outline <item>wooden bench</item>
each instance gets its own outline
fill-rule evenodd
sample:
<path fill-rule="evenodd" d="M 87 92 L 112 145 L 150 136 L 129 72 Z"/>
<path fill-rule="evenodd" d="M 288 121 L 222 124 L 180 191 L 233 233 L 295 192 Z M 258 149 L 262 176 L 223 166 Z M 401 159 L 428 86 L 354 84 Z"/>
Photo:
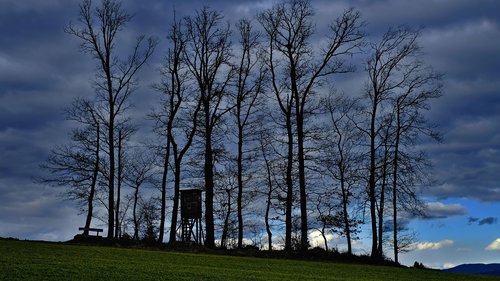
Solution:
<path fill-rule="evenodd" d="M 102 230 L 104 229 L 98 228 L 91 228 L 79 227 L 80 232 L 81 231 L 96 232 L 96 236 L 99 237 L 99 233 L 104 231 Z"/>

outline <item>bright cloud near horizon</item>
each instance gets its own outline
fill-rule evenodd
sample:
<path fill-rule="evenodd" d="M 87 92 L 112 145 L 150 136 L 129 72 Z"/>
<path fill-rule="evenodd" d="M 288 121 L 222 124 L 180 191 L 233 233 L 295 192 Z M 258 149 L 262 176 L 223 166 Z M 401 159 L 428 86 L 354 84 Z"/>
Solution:
<path fill-rule="evenodd" d="M 416 260 L 436 269 L 463 263 L 500 263 L 500 227 L 498 221 L 500 206 L 500 12 L 500 1 L 492 0 L 432 0 L 422 1 L 400 0 L 312 0 L 317 29 L 325 28 L 331 20 L 343 10 L 351 6 L 361 11 L 370 39 L 377 38 L 392 26 L 405 25 L 424 28 L 420 40 L 427 61 L 438 71 L 445 73 L 443 97 L 433 102 L 428 118 L 439 127 L 445 137 L 443 143 L 422 144 L 434 166 L 433 171 L 434 185 L 422 188 L 422 194 L 427 206 L 426 218 L 408 218 L 408 227 L 415 230 L 418 240 L 416 250 L 401 255 L 402 263 L 411 265 Z M 39 167 L 55 145 L 66 143 L 72 124 L 64 120 L 63 109 L 69 106 L 75 97 L 93 95 L 91 80 L 94 76 L 94 63 L 78 49 L 78 41 L 63 32 L 64 26 L 77 19 L 79 0 L 0 0 L 0 128 L 0 237 L 61 241 L 71 239 L 85 220 L 73 203 L 59 198 L 60 189 L 34 183 L 32 179 L 45 173 Z M 141 1 L 123 0 L 123 6 L 135 17 L 124 30 L 132 38 L 139 34 L 153 35 L 160 39 L 160 45 L 150 63 L 141 73 L 139 87 L 134 98 L 134 117 L 143 127 L 141 134 L 150 134 L 145 118 L 157 101 L 158 96 L 151 86 L 159 77 L 158 68 L 166 52 L 166 37 L 174 5 L 178 15 L 189 15 L 205 4 L 221 11 L 231 23 L 242 17 L 252 18 L 257 12 L 272 5 L 277 0 L 218 0 L 212 1 L 190 0 L 145 0 Z M 336 85 L 341 91 L 359 93 L 366 77 L 361 64 L 356 72 L 336 81 Z M 363 251 L 369 243 L 369 231 L 364 231 L 355 246 Z M 329 237 L 330 241 L 341 248 L 342 238 Z M 315 235 L 315 241 L 320 244 L 319 236 Z"/>
<path fill-rule="evenodd" d="M 500 238 L 497 238 L 497 239 L 487 246 L 485 249 L 489 251 L 500 251 Z"/>
<path fill-rule="evenodd" d="M 417 243 L 413 246 L 414 250 L 421 250 L 419 251 L 428 250 L 436 250 L 441 249 L 441 248 L 450 246 L 454 244 L 454 241 L 450 240 L 442 240 L 444 241 L 434 242 L 423 242 Z"/>

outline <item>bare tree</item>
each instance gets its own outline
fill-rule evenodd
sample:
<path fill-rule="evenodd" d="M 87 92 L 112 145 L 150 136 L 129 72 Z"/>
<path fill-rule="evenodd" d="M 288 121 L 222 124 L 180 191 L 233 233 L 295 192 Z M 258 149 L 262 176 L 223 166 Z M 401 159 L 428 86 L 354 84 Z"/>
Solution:
<path fill-rule="evenodd" d="M 276 6 L 273 10 L 269 10 L 264 12 L 259 15 L 259 20 L 266 33 L 268 41 L 267 53 L 268 57 L 267 62 L 271 75 L 271 90 L 275 96 L 285 120 L 285 124 L 287 135 L 287 155 L 286 178 L 287 195 L 285 204 L 286 208 L 285 213 L 285 250 L 291 250 L 292 222 L 293 183 L 292 179 L 293 159 L 293 144 L 292 111 L 294 100 L 293 95 L 287 94 L 286 92 L 286 81 L 279 81 L 278 74 L 280 65 L 279 60 L 275 60 L 276 38 L 277 31 L 279 24 L 279 16 L 277 12 L 281 12 Z"/>
<path fill-rule="evenodd" d="M 94 202 L 99 174 L 100 165 L 101 139 L 101 129 L 96 110 L 91 102 L 83 99 L 76 99 L 71 107 L 67 111 L 67 119 L 75 121 L 82 127 L 73 130 L 71 138 L 71 143 L 67 145 L 57 147 L 52 150 L 46 162 L 41 165 L 42 169 L 49 171 L 51 175 L 44 178 L 36 179 L 40 182 L 60 186 L 68 187 L 64 194 L 69 199 L 75 201 L 82 205 L 82 210 L 86 210 L 86 217 L 84 235 L 88 235 L 88 229 L 91 225 L 94 207 Z"/>
<path fill-rule="evenodd" d="M 128 234 L 127 231 L 127 218 L 129 211 L 129 210 L 133 205 L 134 198 L 133 194 L 125 194 L 122 199 L 120 203 L 119 216 L 118 215 L 117 227 L 119 227 L 118 234 L 119 234 L 118 238 L 121 239 L 126 238 Z"/>
<path fill-rule="evenodd" d="M 441 97 L 442 91 L 441 74 L 437 73 L 420 61 L 421 54 L 417 53 L 413 63 L 410 68 L 405 71 L 406 81 L 401 86 L 401 90 L 397 95 L 392 98 L 393 109 L 395 117 L 395 125 L 393 155 L 392 188 L 393 228 L 393 245 L 395 262 L 398 263 L 398 250 L 405 250 L 404 238 L 400 246 L 398 240 L 398 198 L 410 198 L 413 202 L 417 202 L 415 193 L 413 187 L 421 178 L 423 171 L 418 167 L 426 166 L 425 156 L 421 153 L 410 153 L 415 145 L 419 135 L 423 135 L 428 136 L 435 140 L 440 141 L 440 136 L 427 121 L 421 111 L 429 109 L 429 100 Z M 414 206 L 418 207 L 419 204 L 404 204 L 404 206 Z M 409 31 L 418 34 L 418 31 Z M 419 155 L 416 157 L 411 157 L 411 155 Z M 405 162 L 410 164 L 404 166 Z"/>
<path fill-rule="evenodd" d="M 218 173 L 216 175 L 217 188 L 215 192 L 215 196 L 217 204 L 214 206 L 214 210 L 217 215 L 219 220 L 222 221 L 221 246 L 223 248 L 232 247 L 231 239 L 236 238 L 234 235 L 237 229 L 234 211 L 234 202 L 235 192 L 238 188 L 238 183 L 237 168 L 232 165 L 234 161 L 226 161 L 224 169 Z M 233 160 L 232 158 L 227 160 Z"/>
<path fill-rule="evenodd" d="M 157 44 L 156 40 L 152 38 L 147 39 L 143 36 L 139 36 L 130 54 L 124 60 L 117 57 L 116 43 L 117 35 L 132 18 L 122 7 L 120 1 L 102 0 L 101 5 L 94 9 L 91 0 L 85 0 L 80 4 L 79 25 L 69 24 L 65 31 L 81 40 L 81 50 L 91 55 L 97 62 L 97 70 L 95 85 L 98 97 L 102 104 L 100 117 L 107 130 L 106 141 L 109 160 L 108 195 L 108 231 L 107 238 L 112 240 L 114 233 L 115 177 L 115 126 L 126 106 L 126 102 L 136 85 L 135 75 L 151 56 Z"/>
<path fill-rule="evenodd" d="M 201 101 L 201 120 L 200 125 L 204 143 L 204 158 L 205 208 L 206 247 L 215 247 L 214 230 L 213 198 L 214 194 L 214 153 L 212 139 L 214 131 L 230 108 L 224 108 L 229 83 L 234 76 L 234 67 L 230 64 L 231 58 L 230 26 L 222 24 L 223 16 L 218 12 L 205 7 L 192 16 L 185 19 L 187 31 L 186 45 L 184 55 L 190 73 L 196 81 L 197 90 Z"/>
<path fill-rule="evenodd" d="M 115 238 L 119 239 L 121 235 L 121 224 L 122 222 L 120 214 L 120 209 L 122 184 L 124 180 L 124 163 L 125 159 L 124 142 L 128 141 L 133 134 L 135 133 L 136 129 L 127 123 L 122 123 L 117 125 L 118 134 L 117 155 L 118 159 L 117 168 L 117 188 L 115 210 L 115 225 L 116 223 L 115 232 Z"/>
<path fill-rule="evenodd" d="M 383 256 L 383 244 L 384 239 L 383 235 L 384 231 L 384 220 L 386 208 L 386 200 L 387 202 L 386 194 L 389 190 L 390 182 L 391 156 L 392 137 L 391 137 L 393 117 L 393 114 L 386 114 L 382 119 L 381 129 L 379 132 L 380 144 L 377 150 L 381 150 L 377 158 L 377 164 L 378 176 L 376 181 L 379 183 L 378 200 L 376 205 L 378 220 L 378 241 L 377 250 L 379 257 Z"/>
<path fill-rule="evenodd" d="M 133 238 L 138 241 L 139 237 L 140 221 L 138 214 L 138 210 L 137 210 L 140 197 L 140 188 L 145 182 L 149 181 L 153 178 L 154 174 L 154 165 L 155 161 L 153 156 L 142 150 L 135 150 L 128 158 L 128 162 L 125 168 L 125 180 L 128 185 L 134 189 L 133 198 L 133 217 L 134 233 Z"/>
<path fill-rule="evenodd" d="M 167 91 L 169 98 L 168 102 L 169 110 L 169 123 L 167 126 L 167 135 L 172 147 L 173 158 L 174 162 L 174 199 L 172 213 L 169 242 L 175 242 L 175 231 L 177 227 L 178 206 L 180 198 L 181 170 L 181 165 L 184 157 L 191 146 L 193 139 L 198 128 L 198 118 L 201 107 L 201 100 L 198 95 L 191 96 L 187 94 L 185 85 L 188 73 L 185 65 L 185 54 L 186 34 L 182 31 L 180 22 L 173 24 L 170 39 L 173 46 L 169 54 L 168 71 L 170 79 L 170 91 Z M 183 145 L 179 145 L 180 138 L 183 138 Z"/>
<path fill-rule="evenodd" d="M 269 154 L 272 152 L 271 135 L 268 130 L 263 129 L 259 133 L 259 149 L 262 157 L 263 163 L 265 170 L 264 176 L 267 189 L 265 193 L 266 197 L 266 206 L 264 218 L 265 223 L 265 227 L 267 235 L 268 245 L 268 249 L 270 252 L 273 248 L 272 243 L 272 239 L 273 235 L 271 229 L 270 215 L 271 215 L 272 202 L 276 187 L 275 186 L 273 176 L 274 178 L 274 169 L 271 157 Z"/>
<path fill-rule="evenodd" d="M 154 197 L 155 198 L 149 198 L 145 200 L 141 200 L 139 209 L 140 225 L 139 230 L 140 228 L 140 233 L 141 239 L 143 243 L 150 244 L 154 244 L 157 240 L 158 226 L 157 224 L 159 219 L 158 215 L 159 215 L 157 203 L 158 198 Z"/>
<path fill-rule="evenodd" d="M 376 189 L 378 184 L 386 186 L 390 172 L 386 169 L 392 166 L 392 182 L 393 216 L 397 218 L 398 182 L 402 182 L 399 175 L 401 156 L 401 138 L 414 139 L 415 135 L 411 132 L 425 132 L 429 135 L 436 136 L 429 126 L 425 126 L 420 111 L 426 108 L 428 100 L 439 96 L 441 87 L 434 82 L 439 81 L 440 75 L 425 67 L 421 60 L 422 55 L 421 48 L 417 42 L 420 32 L 406 27 L 392 28 L 382 36 L 379 42 L 370 45 L 371 54 L 367 64 L 367 70 L 369 77 L 369 84 L 366 91 L 369 102 L 369 129 L 364 131 L 370 139 L 370 162 L 369 167 L 368 194 L 370 206 L 372 233 L 372 257 L 379 258 L 383 256 L 379 231 L 377 234 L 377 206 Z M 419 93 L 421 94 L 415 107 L 411 109 L 407 102 Z M 379 155 L 384 155 L 382 170 L 378 169 Z M 393 219 L 395 226 L 394 243 L 397 243 L 397 219 Z M 410 169 L 418 167 L 418 160 L 406 166 Z M 406 126 L 402 122 L 402 111 L 408 119 Z M 382 147 L 387 153 L 379 153 Z M 413 198 L 416 198 L 414 192 L 409 192 Z M 397 245 L 395 250 L 395 259 L 397 260 Z M 383 196 L 386 191 L 382 191 L 378 193 Z M 379 213 L 379 230 L 381 217 Z M 415 123 L 418 119 L 419 123 Z"/>
<path fill-rule="evenodd" d="M 160 205 L 161 203 L 160 212 L 160 222 L 158 240 L 159 243 L 163 243 L 164 237 L 165 228 L 166 214 L 167 188 L 167 179 L 169 167 L 170 154 L 170 150 L 171 143 L 168 134 L 169 129 L 171 122 L 167 121 L 167 131 L 166 144 L 164 149 L 163 166 L 161 185 L 161 194 Z"/>
<path fill-rule="evenodd" d="M 117 191 L 116 195 L 115 214 L 115 225 L 116 223 L 114 238 L 119 239 L 121 235 L 120 208 L 121 195 L 122 185 L 124 177 L 123 172 L 124 167 L 123 166 L 124 156 L 123 145 L 124 137 L 121 129 L 118 132 L 118 148 L 117 155 L 118 159 L 117 174 Z"/>
<path fill-rule="evenodd" d="M 259 54 L 259 44 L 258 46 L 259 33 L 253 31 L 250 21 L 246 20 L 240 20 L 238 27 L 240 36 L 241 52 L 239 59 L 235 100 L 235 105 L 233 111 L 236 119 L 237 127 L 237 137 L 238 141 L 237 145 L 238 149 L 237 154 L 237 182 L 238 186 L 237 203 L 238 237 L 238 248 L 242 248 L 244 224 L 243 219 L 243 202 L 244 176 L 244 145 L 247 136 L 252 134 L 251 130 L 255 128 L 254 121 L 260 95 L 263 90 L 263 85 L 267 71 L 261 61 Z"/>
<path fill-rule="evenodd" d="M 317 218 L 316 218 L 319 223 L 319 227 L 315 228 L 321 233 L 324 243 L 325 251 L 329 251 L 328 245 L 327 232 L 333 232 L 333 227 L 339 227 L 341 224 L 341 216 L 339 216 L 338 208 L 337 203 L 330 199 L 335 196 L 331 190 L 324 192 L 320 193 L 317 197 L 315 206 L 315 210 L 317 213 Z"/>
<path fill-rule="evenodd" d="M 304 124 L 308 111 L 307 107 L 310 97 L 325 78 L 334 74 L 349 72 L 353 70 L 352 66 L 344 61 L 343 57 L 352 55 L 361 45 L 364 34 L 360 31 L 363 24 L 360 20 L 360 14 L 352 10 L 347 10 L 330 25 L 330 35 L 327 39 L 327 43 L 316 52 L 310 42 L 314 32 L 312 18 L 314 14 L 309 1 L 301 0 L 291 0 L 286 2 L 277 4 L 272 8 L 260 14 L 259 19 L 265 30 L 269 41 L 269 62 L 272 74 L 273 88 L 282 111 L 286 117 L 289 137 L 289 146 L 293 146 L 292 113 L 295 118 L 297 145 L 297 152 L 300 198 L 301 222 L 301 249 L 305 251 L 308 247 L 307 234 L 308 230 L 307 217 L 307 197 L 305 155 L 305 133 Z M 273 61 L 273 53 L 276 53 L 276 58 L 287 62 L 280 65 Z M 286 236 L 290 234 L 290 214 L 288 214 Z M 279 83 L 276 69 L 282 69 L 283 76 Z M 290 238 L 286 238 L 285 248 L 289 249 Z M 291 147 L 289 157 L 291 163 L 293 155 L 293 147 Z M 291 189 L 291 182 L 288 187 Z M 290 205 L 290 198 L 287 203 Z"/>
<path fill-rule="evenodd" d="M 348 253 L 352 255 L 352 233 L 356 233 L 356 227 L 359 222 L 356 218 L 351 205 L 356 197 L 356 193 L 361 193 L 355 189 L 359 186 L 362 160 L 363 156 L 360 146 L 362 140 L 362 136 L 360 130 L 354 130 L 357 116 L 360 110 L 357 100 L 344 96 L 331 94 L 320 101 L 325 110 L 328 117 L 326 125 L 328 126 L 324 131 L 324 137 L 321 137 L 320 144 L 323 156 L 320 163 L 322 168 L 322 173 L 339 186 L 341 192 L 335 192 L 339 195 L 332 198 L 340 198 L 340 203 L 341 209 L 339 212 L 342 216 L 342 229 L 347 241 Z"/>
<path fill-rule="evenodd" d="M 376 142 L 379 134 L 383 127 L 377 124 L 378 116 L 380 108 L 385 99 L 386 101 L 392 90 L 397 88 L 403 82 L 400 80 L 396 80 L 395 73 L 399 65 L 403 63 L 405 58 L 416 50 L 415 37 L 408 37 L 408 35 L 399 36 L 396 32 L 391 31 L 385 34 L 380 42 L 376 44 L 371 44 L 371 48 L 373 52 L 367 63 L 367 69 L 369 77 L 369 85 L 366 90 L 370 101 L 370 123 L 368 133 L 370 144 L 369 185 L 368 196 L 369 197 L 372 233 L 372 244 L 371 257 L 380 259 L 381 255 L 378 250 L 377 213 L 376 215 L 376 194 L 377 146 Z"/>
<path fill-rule="evenodd" d="M 201 101 L 198 95 L 193 95 L 189 90 L 189 77 L 184 56 L 186 43 L 186 32 L 182 21 L 177 21 L 174 12 L 174 18 L 168 38 L 170 45 L 165 64 L 162 70 L 163 81 L 156 87 L 164 94 L 163 107 L 161 111 L 152 114 L 157 123 L 156 130 L 159 135 L 166 138 L 165 154 L 163 166 L 160 220 L 160 234 L 158 240 L 163 242 L 163 235 L 165 226 L 166 191 L 167 175 L 170 165 L 169 161 L 172 153 L 173 161 L 174 183 L 173 206 L 169 242 L 174 242 L 176 238 L 177 221 L 180 195 L 181 171 L 181 164 L 184 157 L 191 145 L 197 129 L 198 121 L 198 112 L 200 111 Z"/>

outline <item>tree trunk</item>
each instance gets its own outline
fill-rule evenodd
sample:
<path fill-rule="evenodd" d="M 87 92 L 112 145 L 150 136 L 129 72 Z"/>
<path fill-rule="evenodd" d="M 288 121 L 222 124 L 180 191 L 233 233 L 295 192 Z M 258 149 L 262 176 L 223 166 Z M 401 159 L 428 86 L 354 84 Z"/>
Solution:
<path fill-rule="evenodd" d="M 123 161 L 122 148 L 122 132 L 120 129 L 118 139 L 119 140 L 118 147 L 118 175 L 116 203 L 116 207 L 115 214 L 116 214 L 115 221 L 116 225 L 115 232 L 115 238 L 119 239 L 121 234 L 120 235 L 121 227 L 119 217 L 120 203 L 121 193 L 122 173 L 123 169 L 122 164 L 123 166 L 122 159 Z"/>
<path fill-rule="evenodd" d="M 114 214 L 115 216 L 114 207 L 114 188 L 115 166 L 115 155 L 114 151 L 115 147 L 114 142 L 114 117 L 112 113 L 109 114 L 110 121 L 108 133 L 109 137 L 108 136 L 109 146 L 109 166 L 108 193 L 108 234 L 107 239 L 113 239 L 114 227 Z M 114 107 L 110 104 L 110 112 L 114 111 Z"/>
<path fill-rule="evenodd" d="M 101 59 L 106 78 L 107 86 L 109 117 L 108 133 L 109 153 L 109 164 L 108 193 L 108 232 L 107 239 L 113 239 L 114 229 L 114 191 L 115 169 L 115 145 L 114 141 L 115 117 L 115 99 L 113 87 L 113 77 L 111 73 L 111 42 L 107 40 L 106 36 L 103 35 L 106 42 L 105 47 L 105 59 L 103 60 Z"/>
<path fill-rule="evenodd" d="M 349 196 L 345 186 L 345 178 L 343 165 L 342 154 L 341 153 L 340 172 L 340 180 L 342 196 L 343 218 L 344 222 L 344 226 L 347 243 L 348 249 L 348 254 L 351 255 L 352 253 L 351 235 L 350 226 L 349 216 L 347 207 L 348 205 Z"/>
<path fill-rule="evenodd" d="M 139 240 L 138 232 L 139 228 L 139 223 L 137 217 L 136 211 L 137 211 L 138 196 L 139 190 L 139 186 L 137 185 L 135 189 L 134 196 L 133 214 L 134 232 L 133 239 L 135 240 Z"/>
<path fill-rule="evenodd" d="M 181 170 L 180 162 L 178 159 L 174 159 L 175 163 L 174 180 L 174 195 L 172 213 L 170 232 L 169 242 L 172 243 L 176 241 L 177 222 L 178 218 L 179 201 L 180 197 L 180 168 Z"/>
<path fill-rule="evenodd" d="M 373 108 L 371 114 L 370 137 L 370 164 L 369 187 L 370 215 L 371 217 L 372 241 L 371 258 L 379 258 L 378 253 L 378 249 L 377 242 L 378 244 L 377 227 L 376 204 L 376 198 L 375 193 L 376 183 L 375 179 L 376 167 L 375 159 L 376 155 L 375 142 L 376 135 L 375 134 L 375 120 L 377 108 L 377 100 L 375 99 L 373 103 Z"/>
<path fill-rule="evenodd" d="M 301 234 L 300 249 L 305 252 L 308 248 L 308 231 L 307 208 L 307 199 L 305 179 L 304 141 L 304 134 L 303 123 L 304 121 L 303 108 L 305 101 L 305 96 L 302 100 L 299 94 L 297 73 L 297 64 L 293 56 L 293 52 L 290 45 L 287 46 L 288 53 L 287 53 L 290 66 L 290 77 L 291 91 L 296 102 L 295 107 L 297 134 L 297 143 L 298 149 L 297 154 L 298 162 L 299 184 L 300 202 L 301 224 Z M 306 91 L 303 95 L 307 95 Z"/>
<path fill-rule="evenodd" d="M 271 202 L 271 188 L 268 193 L 266 208 L 265 219 L 265 224 L 268 241 L 268 250 L 271 251 L 272 251 L 272 234 L 269 221 L 269 217 Z"/>
<path fill-rule="evenodd" d="M 286 172 L 286 181 L 287 189 L 285 219 L 285 251 L 291 251 L 292 249 L 291 245 L 292 227 L 292 215 L 293 193 L 292 168 L 293 168 L 293 136 L 291 120 L 291 114 L 289 109 L 286 119 L 286 123 L 288 139 L 287 167 Z"/>
<path fill-rule="evenodd" d="M 385 195 L 386 179 L 387 175 L 386 174 L 385 168 L 384 166 L 383 178 L 383 180 L 380 193 L 380 198 L 378 214 L 378 246 L 377 250 L 378 254 L 378 258 L 383 256 L 383 223 L 384 219 L 385 203 Z M 385 166 L 386 164 L 383 165 Z"/>
<path fill-rule="evenodd" d="M 159 234 L 158 241 L 159 243 L 163 243 L 165 227 L 166 213 L 166 196 L 167 182 L 168 168 L 168 164 L 170 156 L 170 140 L 167 136 L 166 152 L 165 153 L 163 169 L 162 177 L 161 198 L 161 206 Z"/>
<path fill-rule="evenodd" d="M 384 141 L 385 142 L 384 147 L 384 154 L 382 170 L 382 183 L 381 187 L 380 196 L 378 217 L 378 240 L 379 238 L 378 247 L 378 256 L 383 258 L 383 225 L 384 221 L 385 203 L 385 194 L 387 185 L 389 158 L 389 146 L 388 142 L 389 137 L 387 134 Z"/>
<path fill-rule="evenodd" d="M 243 185 L 243 181 L 242 177 L 243 169 L 243 129 L 241 125 L 242 124 L 238 124 L 238 144 L 237 167 L 237 179 L 238 185 L 237 206 L 238 228 L 238 248 L 242 248 L 243 238 L 243 222 L 242 207 Z M 238 123 L 240 123 L 239 116 L 238 114 Z"/>
<path fill-rule="evenodd" d="M 299 175 L 300 198 L 301 220 L 301 250 L 305 251 L 309 248 L 308 237 L 308 229 L 307 206 L 307 198 L 305 178 L 305 170 L 304 147 L 303 117 L 301 112 L 299 117 L 297 117 L 297 131 L 298 153 Z"/>
<path fill-rule="evenodd" d="M 397 109 L 397 127 L 394 151 L 393 170 L 393 192 L 392 196 L 393 214 L 393 240 L 394 260 L 396 264 L 399 264 L 398 257 L 398 231 L 397 226 L 398 228 L 397 219 L 397 182 L 399 154 L 399 146 L 401 130 L 400 117 L 400 110 L 398 104 Z"/>
<path fill-rule="evenodd" d="M 221 240 L 221 247 L 223 248 L 227 248 L 227 240 L 229 228 L 229 222 L 231 211 L 231 197 L 230 190 L 228 189 L 225 191 L 227 192 L 228 200 L 228 207 L 224 222 L 223 230 Z"/>
<path fill-rule="evenodd" d="M 347 206 L 348 205 L 344 204 L 344 216 L 345 230 L 346 238 L 348 249 L 348 254 L 351 255 L 352 255 L 352 249 L 351 234 L 349 218 L 347 211 Z"/>
<path fill-rule="evenodd" d="M 83 235 L 89 235 L 88 227 L 89 229 L 90 227 L 93 214 L 93 202 L 97 180 L 99 169 L 100 153 L 100 132 L 99 123 L 97 123 L 96 126 L 96 153 L 95 158 L 96 156 L 95 162 L 90 189 L 88 200 L 88 209 L 85 226 L 85 231 L 84 229 Z"/>
<path fill-rule="evenodd" d="M 325 247 L 325 251 L 329 252 L 328 251 L 329 249 L 328 247 L 328 243 L 327 238 L 325 232 L 325 225 L 323 225 L 321 232 L 324 242 Z"/>
<path fill-rule="evenodd" d="M 205 210 L 206 240 L 205 245 L 209 248 L 215 248 L 214 229 L 214 220 L 213 205 L 214 189 L 213 166 L 213 155 L 210 123 L 208 119 L 209 112 L 205 112 L 206 124 L 205 128 L 207 132 L 206 131 L 205 155 L 204 172 L 206 195 Z M 205 110 L 208 111 L 209 109 L 208 105 L 206 105 Z"/>
<path fill-rule="evenodd" d="M 272 252 L 272 234 L 270 225 L 269 220 L 269 215 L 270 213 L 273 188 L 271 174 L 271 168 L 268 160 L 266 156 L 265 148 L 261 137 L 261 146 L 263 157 L 266 167 L 266 177 L 268 188 L 266 205 L 266 209 L 265 216 L 264 218 L 268 241 L 268 250 Z"/>

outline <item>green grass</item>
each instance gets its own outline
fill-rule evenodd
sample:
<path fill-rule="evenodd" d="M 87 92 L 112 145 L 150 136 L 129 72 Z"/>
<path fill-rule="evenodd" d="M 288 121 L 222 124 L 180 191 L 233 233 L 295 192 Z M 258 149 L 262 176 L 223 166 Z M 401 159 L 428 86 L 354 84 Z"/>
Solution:
<path fill-rule="evenodd" d="M 436 271 L 361 265 L 274 259 L 254 258 L 214 255 L 171 252 L 152 250 L 89 246 L 64 244 L 8 240 L 0 239 L 0 280 L 162 280 L 235 280 L 239 281 L 250 280 L 427 280 L 499 280 L 494 277 L 451 274 Z"/>

